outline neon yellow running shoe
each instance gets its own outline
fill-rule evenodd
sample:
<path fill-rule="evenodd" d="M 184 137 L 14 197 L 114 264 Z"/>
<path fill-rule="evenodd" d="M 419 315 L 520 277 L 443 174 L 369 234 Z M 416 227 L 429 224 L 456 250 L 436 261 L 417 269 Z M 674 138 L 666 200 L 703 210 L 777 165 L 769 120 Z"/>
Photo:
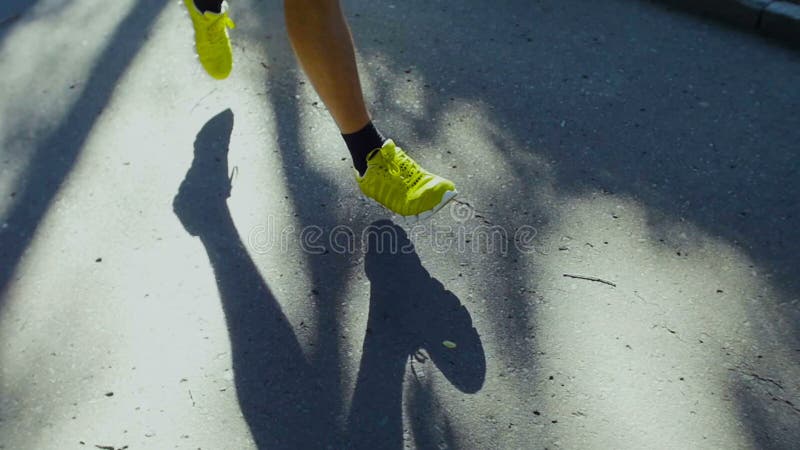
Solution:
<path fill-rule="evenodd" d="M 193 23 L 195 34 L 195 43 L 200 62 L 209 75 L 216 79 L 226 79 L 232 70 L 233 61 L 231 44 L 228 33 L 228 28 L 235 29 L 235 22 L 228 16 L 227 4 L 223 3 L 222 13 L 207 12 L 203 13 L 196 7 L 193 0 L 183 0 Z"/>
<path fill-rule="evenodd" d="M 453 182 L 425 170 L 390 139 L 385 141 L 382 147 L 373 151 L 368 158 L 367 170 L 362 178 L 356 170 L 356 179 L 362 192 L 388 209 L 402 217 L 410 224 L 431 216 L 457 195 L 457 191 Z"/>

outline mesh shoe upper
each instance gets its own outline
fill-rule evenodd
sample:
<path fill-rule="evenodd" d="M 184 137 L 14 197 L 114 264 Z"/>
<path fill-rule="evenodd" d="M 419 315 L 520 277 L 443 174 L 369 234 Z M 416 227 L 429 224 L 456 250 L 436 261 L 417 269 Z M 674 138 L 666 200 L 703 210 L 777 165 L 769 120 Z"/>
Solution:
<path fill-rule="evenodd" d="M 363 193 L 395 213 L 404 216 L 412 216 L 436 209 L 445 201 L 447 192 L 456 192 L 453 182 L 425 170 L 390 139 L 369 156 L 367 169 L 363 177 L 356 174 L 356 178 Z"/>
<path fill-rule="evenodd" d="M 224 79 L 231 73 L 233 62 L 232 49 L 228 33 L 228 28 L 235 29 L 235 23 L 228 15 L 227 8 L 223 7 L 222 13 L 215 13 L 208 11 L 204 13 L 200 12 L 195 5 L 193 0 L 183 0 L 192 20 L 194 28 L 196 49 L 201 63 L 208 74 L 217 79 Z"/>

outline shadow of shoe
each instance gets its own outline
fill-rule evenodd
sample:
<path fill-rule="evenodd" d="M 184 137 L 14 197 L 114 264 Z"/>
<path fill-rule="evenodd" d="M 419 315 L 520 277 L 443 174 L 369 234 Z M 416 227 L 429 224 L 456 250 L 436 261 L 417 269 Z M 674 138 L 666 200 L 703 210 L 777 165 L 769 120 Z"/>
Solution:
<path fill-rule="evenodd" d="M 370 308 L 359 373 L 352 404 L 349 424 L 350 448 L 364 449 L 373 448 L 391 449 L 402 448 L 402 402 L 403 378 L 407 360 L 421 348 L 425 348 L 433 361 L 452 385 L 464 392 L 475 393 L 483 386 L 486 368 L 484 352 L 478 333 L 472 325 L 471 317 L 455 295 L 447 290 L 424 269 L 404 230 L 389 221 L 379 221 L 370 225 L 366 232 L 366 246 L 365 270 L 370 282 Z M 444 344 L 446 340 L 457 344 L 455 348 L 448 348 Z"/>
<path fill-rule="evenodd" d="M 179 192 L 173 200 L 173 210 L 186 230 L 195 237 L 214 228 L 213 219 L 223 217 L 227 211 L 226 200 L 231 194 L 231 181 L 228 174 L 228 164 L 227 159 L 234 118 L 232 111 L 227 109 L 209 120 L 198 134 L 194 143 L 194 158 L 191 166 L 179 188 Z"/>
<path fill-rule="evenodd" d="M 464 392 L 471 393 L 477 392 L 483 385 L 486 369 L 484 352 L 478 333 L 472 325 L 471 317 L 458 298 L 425 270 L 404 230 L 388 221 L 379 221 L 371 224 L 367 232 L 365 271 L 371 283 L 371 304 L 380 304 L 393 313 L 396 321 L 394 325 L 410 335 L 412 347 L 425 349 L 439 369 L 452 385 Z"/>

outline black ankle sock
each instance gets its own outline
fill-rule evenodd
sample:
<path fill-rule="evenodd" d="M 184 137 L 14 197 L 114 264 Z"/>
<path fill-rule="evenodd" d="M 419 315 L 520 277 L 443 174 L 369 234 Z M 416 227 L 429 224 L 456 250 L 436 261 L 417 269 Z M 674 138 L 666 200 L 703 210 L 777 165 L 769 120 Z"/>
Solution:
<path fill-rule="evenodd" d="M 215 13 L 220 13 L 222 5 L 223 0 L 194 0 L 195 5 L 199 11 L 204 12 L 209 11 Z"/>
<path fill-rule="evenodd" d="M 353 161 L 353 165 L 358 172 L 363 176 L 367 168 L 367 157 L 372 150 L 382 147 L 383 143 L 385 139 L 371 121 L 367 125 L 357 132 L 342 135 L 349 150 Z"/>

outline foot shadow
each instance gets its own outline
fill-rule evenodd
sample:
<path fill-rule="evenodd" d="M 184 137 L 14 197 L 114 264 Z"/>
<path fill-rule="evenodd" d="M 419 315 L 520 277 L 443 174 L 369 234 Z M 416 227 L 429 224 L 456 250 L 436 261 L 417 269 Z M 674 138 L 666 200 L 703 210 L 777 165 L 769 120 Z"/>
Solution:
<path fill-rule="evenodd" d="M 207 122 L 197 136 L 193 162 L 173 202 L 174 211 L 187 231 L 200 239 L 206 250 L 215 275 L 230 338 L 235 386 L 240 407 L 258 448 L 310 449 L 323 447 L 335 434 L 335 426 L 328 413 L 331 400 L 321 389 L 285 315 L 248 253 L 236 229 L 226 202 L 231 190 L 227 159 L 228 148 L 233 124 L 233 113 L 227 109 Z"/>
<path fill-rule="evenodd" d="M 457 297 L 426 271 L 403 229 L 385 220 L 372 223 L 366 231 L 366 244 L 365 271 L 370 281 L 370 308 L 359 373 L 350 413 L 348 434 L 353 449 L 398 449 L 403 447 L 402 397 L 405 368 L 410 356 L 423 347 L 432 361 L 453 386 L 466 393 L 475 393 L 483 386 L 486 369 L 485 357 L 481 341 L 468 312 Z M 415 411 L 414 415 L 425 415 L 427 411 Z"/>
<path fill-rule="evenodd" d="M 315 449 L 338 444 L 342 438 L 333 412 L 340 401 L 324 389 L 315 369 L 305 358 L 298 341 L 285 315 L 248 253 L 236 229 L 226 202 L 231 192 L 227 155 L 233 124 L 233 112 L 226 110 L 208 121 L 197 135 L 193 162 L 173 202 L 173 210 L 188 233 L 201 239 L 214 271 L 230 338 L 235 382 L 239 405 L 258 448 Z M 483 386 L 486 367 L 482 345 L 468 313 L 455 295 L 448 291 L 423 268 L 405 232 L 387 220 L 372 223 L 367 232 L 365 270 L 371 284 L 369 317 L 359 374 L 348 424 L 348 448 L 367 449 L 385 449 L 402 448 L 402 402 L 403 378 L 408 357 L 424 347 L 432 361 L 452 384 L 463 392 L 475 393 Z M 444 341 L 455 343 L 455 348 L 445 347 Z"/>

